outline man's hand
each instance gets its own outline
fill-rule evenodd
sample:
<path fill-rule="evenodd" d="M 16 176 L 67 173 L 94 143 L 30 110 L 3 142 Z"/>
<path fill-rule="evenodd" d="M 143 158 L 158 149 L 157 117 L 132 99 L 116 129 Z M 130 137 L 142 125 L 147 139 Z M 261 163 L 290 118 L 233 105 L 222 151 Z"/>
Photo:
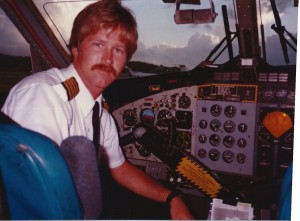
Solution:
<path fill-rule="evenodd" d="M 180 196 L 177 196 L 173 198 L 170 203 L 170 213 L 171 219 L 176 220 L 193 220 L 194 218 L 187 207 L 184 202 Z"/>

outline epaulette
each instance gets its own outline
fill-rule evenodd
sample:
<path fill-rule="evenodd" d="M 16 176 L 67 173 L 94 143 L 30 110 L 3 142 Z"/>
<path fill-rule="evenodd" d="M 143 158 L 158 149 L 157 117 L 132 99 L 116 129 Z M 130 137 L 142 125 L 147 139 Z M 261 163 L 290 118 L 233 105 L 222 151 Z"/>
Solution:
<path fill-rule="evenodd" d="M 68 99 L 69 101 L 73 99 L 79 92 L 79 87 L 77 82 L 75 78 L 76 77 L 72 77 L 68 79 L 61 83 L 65 89 L 67 94 Z"/>

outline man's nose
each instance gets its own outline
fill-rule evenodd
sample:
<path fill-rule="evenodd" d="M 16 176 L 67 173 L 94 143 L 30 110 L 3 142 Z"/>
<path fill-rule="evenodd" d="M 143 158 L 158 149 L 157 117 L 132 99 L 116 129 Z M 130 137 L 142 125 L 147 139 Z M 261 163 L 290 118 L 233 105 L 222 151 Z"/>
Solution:
<path fill-rule="evenodd" d="M 107 65 L 111 65 L 113 62 L 113 54 L 112 50 L 108 49 L 106 49 L 103 54 L 103 62 Z"/>

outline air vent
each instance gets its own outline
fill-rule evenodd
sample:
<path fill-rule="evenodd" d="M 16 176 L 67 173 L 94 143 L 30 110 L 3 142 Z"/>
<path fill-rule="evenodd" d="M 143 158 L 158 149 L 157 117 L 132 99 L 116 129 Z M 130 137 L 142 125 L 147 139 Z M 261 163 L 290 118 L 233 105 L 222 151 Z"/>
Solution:
<path fill-rule="evenodd" d="M 268 73 L 259 73 L 258 81 L 261 82 L 268 82 Z"/>
<path fill-rule="evenodd" d="M 278 80 L 280 82 L 284 82 L 284 83 L 288 82 L 288 73 L 279 73 Z"/>
<path fill-rule="evenodd" d="M 268 80 L 270 82 L 278 82 L 278 73 L 269 73 Z"/>
<path fill-rule="evenodd" d="M 240 73 L 238 72 L 215 72 L 213 76 L 214 76 L 214 81 L 219 81 L 219 82 L 221 81 L 226 82 L 239 81 L 240 79 Z"/>
<path fill-rule="evenodd" d="M 270 73 L 259 73 L 258 81 L 261 82 L 276 82 L 287 83 L 288 81 L 288 73 L 276 73 L 272 72 Z"/>

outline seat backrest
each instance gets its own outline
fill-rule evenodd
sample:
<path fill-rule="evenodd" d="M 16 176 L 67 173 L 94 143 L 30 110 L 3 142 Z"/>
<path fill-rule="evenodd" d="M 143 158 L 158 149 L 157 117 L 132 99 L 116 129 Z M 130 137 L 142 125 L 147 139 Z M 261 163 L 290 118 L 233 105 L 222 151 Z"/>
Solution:
<path fill-rule="evenodd" d="M 292 196 L 292 184 L 293 164 L 291 163 L 285 173 L 283 179 L 280 192 L 280 199 L 279 212 L 278 219 L 281 220 L 290 220 L 291 218 L 291 210 L 292 204 L 291 206 Z"/>
<path fill-rule="evenodd" d="M 0 179 L 4 188 L 4 194 L 9 216 L 9 218 L 14 220 L 21 219 L 31 220 L 52 219 L 82 219 L 83 215 L 80 203 L 73 180 L 68 167 L 56 144 L 46 137 L 38 133 L 26 129 L 14 124 L 0 124 Z"/>

